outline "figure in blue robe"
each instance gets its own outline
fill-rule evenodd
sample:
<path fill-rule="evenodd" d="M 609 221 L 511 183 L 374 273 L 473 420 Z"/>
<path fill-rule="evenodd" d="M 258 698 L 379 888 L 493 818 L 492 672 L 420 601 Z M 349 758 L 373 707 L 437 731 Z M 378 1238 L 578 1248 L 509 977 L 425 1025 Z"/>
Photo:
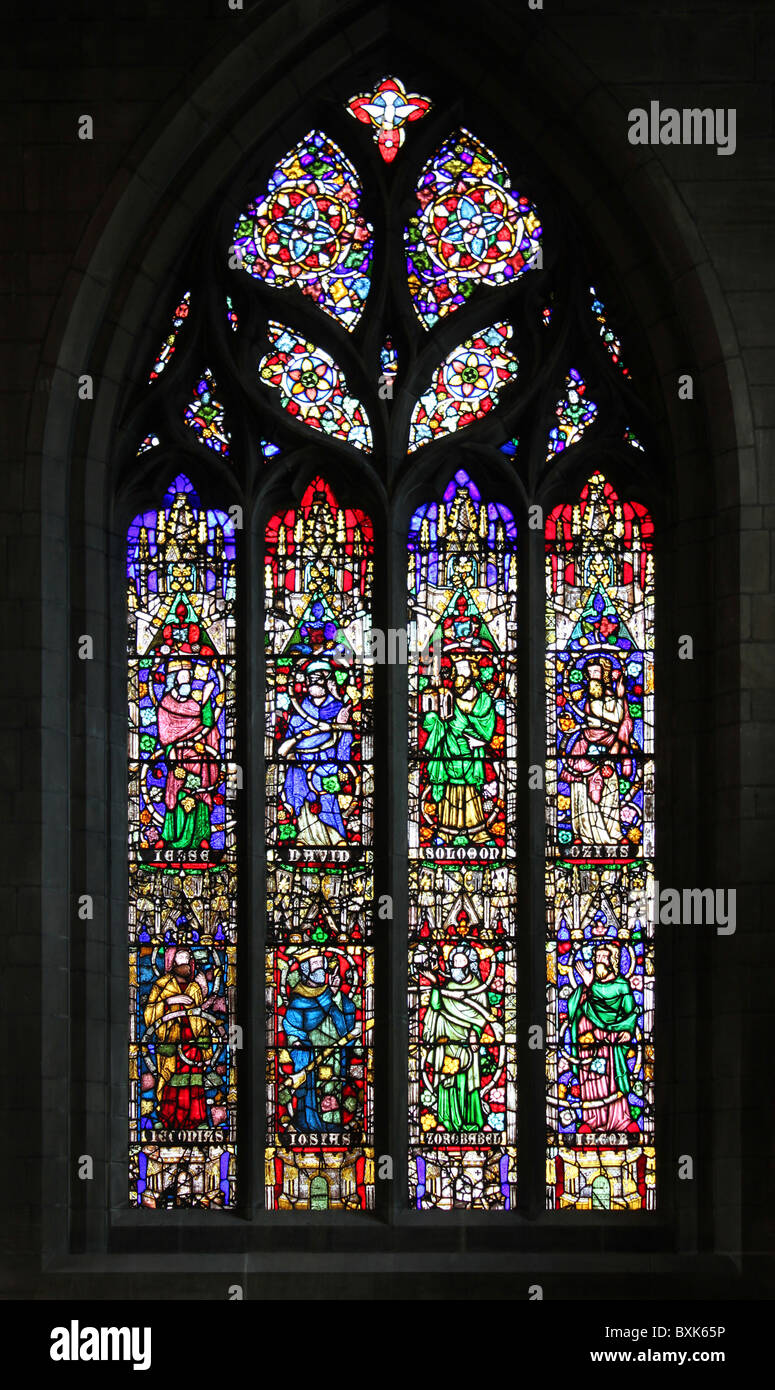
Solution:
<path fill-rule="evenodd" d="M 315 956 L 301 962 L 298 969 L 293 969 L 288 976 L 289 1003 L 284 1019 L 284 1024 L 294 1075 L 304 1074 L 295 1091 L 293 1125 L 298 1132 L 319 1132 L 342 1126 L 342 1090 L 354 1044 L 353 1040 L 345 1041 L 355 1025 L 355 1006 L 347 995 L 341 992 L 336 967 L 330 973 L 325 957 Z M 324 1080 L 320 1075 L 321 1064 L 327 1073 Z M 320 1056 L 321 1049 L 326 1049 L 325 1057 Z M 337 1104 L 331 1105 L 331 1096 Z"/>
<path fill-rule="evenodd" d="M 341 726 L 349 721 L 350 706 L 339 697 L 328 662 L 311 662 L 306 672 L 307 692 L 302 701 L 296 704 L 288 722 L 286 737 L 279 752 L 294 759 L 286 773 L 283 785 L 283 799 L 293 809 L 298 821 L 298 843 L 328 845 L 341 843 L 347 839 L 339 798 L 341 785 L 340 772 L 349 762 L 352 744 L 352 731 Z"/>

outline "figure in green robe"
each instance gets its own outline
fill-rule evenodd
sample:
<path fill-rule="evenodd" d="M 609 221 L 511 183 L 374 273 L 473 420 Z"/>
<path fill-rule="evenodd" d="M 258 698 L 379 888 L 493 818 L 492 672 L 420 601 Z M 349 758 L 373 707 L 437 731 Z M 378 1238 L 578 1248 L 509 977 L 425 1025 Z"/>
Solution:
<path fill-rule="evenodd" d="M 449 964 L 449 981 L 435 983 L 423 1021 L 422 1040 L 431 1047 L 430 1058 L 439 1127 L 452 1133 L 481 1131 L 486 1125 L 482 1106 L 479 1046 L 482 1033 L 489 1021 L 488 1012 L 482 1001 L 486 994 L 486 984 L 479 978 L 477 953 L 463 949 L 453 951 Z"/>
<path fill-rule="evenodd" d="M 488 838 L 482 795 L 485 778 L 485 750 L 494 733 L 496 717 L 493 699 L 487 691 L 479 687 L 469 658 L 462 658 L 456 662 L 451 710 L 448 715 L 431 712 L 425 715 L 423 726 L 428 735 L 425 750 L 432 797 L 438 808 L 438 828 L 444 836 L 462 844 L 470 840 L 481 842 Z"/>
<path fill-rule="evenodd" d="M 618 972 L 618 950 L 612 943 L 602 943 L 595 948 L 594 969 L 590 969 L 580 960 L 575 963 L 584 983 L 569 997 L 568 1012 L 572 1068 L 579 1081 L 584 1118 L 578 1132 L 638 1132 L 638 1125 L 632 1118 L 628 1100 L 630 1082 L 626 1059 L 628 1046 L 637 1028 L 638 1010 L 629 982 Z"/>

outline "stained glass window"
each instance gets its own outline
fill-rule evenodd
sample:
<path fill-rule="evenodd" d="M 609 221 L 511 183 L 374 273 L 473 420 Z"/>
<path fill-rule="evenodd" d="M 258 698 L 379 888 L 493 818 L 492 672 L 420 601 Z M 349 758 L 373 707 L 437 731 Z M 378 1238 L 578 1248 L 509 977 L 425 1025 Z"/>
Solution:
<path fill-rule="evenodd" d="M 246 271 L 277 289 L 299 288 L 325 312 L 340 321 L 349 331 L 358 323 L 369 291 L 374 231 L 360 214 L 361 186 L 356 170 L 337 145 L 320 130 L 313 130 L 278 162 L 270 177 L 267 192 L 248 205 L 247 211 L 238 218 L 234 231 L 234 250 Z"/>
<path fill-rule="evenodd" d="M 565 394 L 557 403 L 555 410 L 558 424 L 550 429 L 547 450 L 547 459 L 551 460 L 552 456 L 575 443 L 595 418 L 598 406 L 586 395 L 586 383 L 577 369 L 571 368 L 565 381 Z"/>
<path fill-rule="evenodd" d="M 410 1200 L 419 1209 L 509 1209 L 514 1203 L 516 1187 L 516 581 L 516 526 L 511 512 L 503 505 L 485 502 L 473 481 L 459 469 L 438 502 L 425 503 L 411 518 L 409 549 L 409 1018 Z"/>
<path fill-rule="evenodd" d="M 510 324 L 501 322 L 484 329 L 453 349 L 435 371 L 431 385 L 419 398 L 411 417 L 409 445 L 410 452 L 434 439 L 462 428 L 485 416 L 492 410 L 503 387 L 517 378 L 518 360 L 508 347 L 513 331 Z"/>
<path fill-rule="evenodd" d="M 417 189 L 417 208 L 406 226 L 405 239 L 409 290 L 419 320 L 426 329 L 460 307 L 480 285 L 504 285 L 512 282 L 534 263 L 540 249 L 541 227 L 536 209 L 525 196 L 511 190 L 508 172 L 494 154 L 465 128 L 447 139 L 423 170 Z"/>
<path fill-rule="evenodd" d="M 363 123 L 370 125 L 382 159 L 391 164 L 405 140 L 407 122 L 417 121 L 427 113 L 432 104 L 430 100 L 417 94 L 408 94 L 404 85 L 398 78 L 386 77 L 379 82 L 371 93 L 364 93 L 351 98 L 347 105 L 350 114 Z"/>
<path fill-rule="evenodd" d="M 235 533 L 227 513 L 202 507 L 189 481 L 181 474 L 171 485 L 160 508 L 137 515 L 128 532 L 128 692 L 130 1071 L 130 1201 L 146 1207 L 232 1207 L 236 1200 L 236 1056 L 230 1031 L 234 1018 L 237 938 L 235 760 Z"/>
<path fill-rule="evenodd" d="M 152 384 L 161 375 L 174 352 L 179 331 L 189 315 L 190 310 L 191 292 L 186 290 L 174 312 L 172 328 L 162 344 L 148 378 L 148 383 Z"/>
<path fill-rule="evenodd" d="M 594 473 L 576 503 L 555 507 L 546 524 L 547 655 L 546 876 L 547 932 L 547 1201 L 550 1208 L 629 1210 L 655 1206 L 655 1153 L 653 1145 L 653 932 L 648 910 L 653 874 L 654 837 L 653 526 L 645 506 L 621 501 L 601 473 Z"/>
<path fill-rule="evenodd" d="M 313 343 L 278 323 L 270 321 L 267 332 L 273 349 L 262 358 L 259 367 L 261 379 L 268 385 L 278 390 L 283 408 L 305 425 L 343 440 L 360 449 L 368 451 L 372 446 L 371 428 L 364 408 L 360 401 L 350 395 L 344 374 L 331 356 Z"/>
<path fill-rule="evenodd" d="M 215 397 L 216 386 L 211 372 L 206 368 L 194 388 L 194 398 L 186 408 L 184 419 L 186 424 L 194 431 L 201 443 L 224 456 L 228 456 L 229 452 L 230 435 L 225 426 L 225 414 L 223 406 Z"/>
<path fill-rule="evenodd" d="M 374 1199 L 372 1109 L 373 949 L 372 945 L 373 855 L 372 669 L 369 663 L 373 553 L 372 525 L 365 513 L 340 506 L 321 477 L 310 484 L 297 508 L 271 518 L 266 533 L 266 586 L 267 1098 L 266 1206 L 273 1210 L 356 1210 L 372 1207 Z"/>
<path fill-rule="evenodd" d="M 653 527 L 643 504 L 617 497 L 597 458 L 579 475 L 597 439 L 619 474 L 646 472 L 646 414 L 605 387 L 622 371 L 621 346 L 585 273 L 586 253 L 558 280 L 530 188 L 469 130 L 450 128 L 430 159 L 430 102 L 393 76 L 339 104 L 338 144 L 316 127 L 274 163 L 263 191 L 239 195 L 200 276 L 181 265 L 181 280 L 196 285 L 220 266 L 214 291 L 183 295 L 152 371 L 147 415 L 133 414 L 129 436 L 145 477 L 178 441 L 182 458 L 163 501 L 135 518 L 128 534 L 130 1111 L 132 1205 L 233 1208 L 250 1185 L 236 1168 L 236 987 L 238 842 L 237 830 L 236 665 L 255 662 L 244 689 L 260 690 L 263 748 L 245 775 L 265 786 L 264 872 L 240 876 L 253 896 L 242 906 L 262 968 L 261 1078 L 253 1077 L 251 1103 L 265 1103 L 266 1145 L 257 1156 L 267 1211 L 367 1213 L 376 1208 L 374 1112 L 395 1155 L 395 1111 L 374 1087 L 375 992 L 394 984 L 399 1005 L 375 1042 L 407 1066 L 408 1170 L 396 1167 L 394 1192 L 417 1213 L 512 1211 L 535 1200 L 530 1175 L 546 1160 L 546 1201 L 552 1210 L 628 1211 L 655 1206 L 653 933 L 646 904 L 654 878 Z M 522 1017 L 546 1017 L 546 1135 L 523 1121 L 517 1187 L 517 929 L 523 942 L 546 938 L 546 984 L 519 970 Z M 546 789 L 537 797 L 517 787 L 518 731 L 532 724 L 536 698 L 547 705 Z M 262 573 L 263 653 L 237 627 L 235 524 L 244 527 L 247 573 Z M 385 842 L 380 870 L 407 909 L 375 972 L 375 817 Z M 389 789 L 375 782 L 374 729 L 390 741 L 390 773 L 408 792 L 407 831 L 390 829 Z M 394 635 L 407 644 L 408 742 L 397 741 L 399 677 L 374 674 Z M 517 509 L 529 521 L 519 539 L 527 653 L 546 624 L 545 664 L 517 669 Z M 537 477 L 563 502 L 533 532 Z M 227 470 L 240 504 L 227 515 L 208 500 Z M 165 371 L 184 324 L 192 375 Z M 407 543 L 408 607 L 390 579 Z M 545 544 L 545 582 L 531 588 L 531 547 Z M 241 977 L 240 1020 L 254 1028 L 258 1006 Z M 272 517 L 254 539 L 246 518 L 255 504 Z M 388 641 L 372 626 L 374 593 L 389 625 Z M 426 137 L 419 178 L 404 162 Z M 201 482 L 202 502 L 184 472 L 186 451 Z M 375 254 L 385 281 L 369 295 Z M 546 819 L 546 853 L 530 848 Z M 251 275 L 236 295 L 234 267 Z M 534 267 L 542 280 L 517 284 Z"/>

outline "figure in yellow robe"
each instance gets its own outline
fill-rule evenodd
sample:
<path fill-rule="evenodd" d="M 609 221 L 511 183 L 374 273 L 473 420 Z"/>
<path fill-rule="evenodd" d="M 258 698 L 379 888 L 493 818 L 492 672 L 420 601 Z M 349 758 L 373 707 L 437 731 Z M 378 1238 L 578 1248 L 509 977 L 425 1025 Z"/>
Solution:
<path fill-rule="evenodd" d="M 192 1010 L 203 1005 L 207 988 L 203 976 L 194 977 L 194 960 L 189 950 L 179 949 L 175 953 L 171 968 L 152 984 L 144 1011 L 145 1026 L 155 1025 L 157 1072 L 156 1094 L 159 1116 L 156 1127 L 166 1129 L 207 1127 L 208 1119 L 204 1075 L 205 1067 L 213 1052 L 209 1022 Z M 159 1022 L 169 1014 L 182 1015 Z"/>

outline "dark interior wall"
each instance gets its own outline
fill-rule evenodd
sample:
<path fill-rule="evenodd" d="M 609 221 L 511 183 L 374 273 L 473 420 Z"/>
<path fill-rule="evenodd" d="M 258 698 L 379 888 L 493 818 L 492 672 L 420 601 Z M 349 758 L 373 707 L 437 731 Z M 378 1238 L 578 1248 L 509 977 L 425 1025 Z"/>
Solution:
<path fill-rule="evenodd" d="M 111 994 L 121 969 L 110 948 L 110 844 L 104 791 L 111 748 L 122 734 L 108 719 L 107 535 L 115 435 L 128 384 L 144 364 L 136 347 L 200 212 L 224 178 L 277 123 L 288 124 L 315 85 L 373 64 L 420 72 L 425 60 L 447 96 L 477 92 L 567 191 L 630 318 L 616 325 L 633 348 L 672 474 L 667 494 L 674 610 L 663 637 L 695 633 L 698 659 L 666 676 L 680 737 L 670 749 L 671 833 L 666 862 L 677 883 L 737 888 L 737 934 L 677 944 L 670 999 L 692 998 L 676 1043 L 703 1081 L 688 1096 L 677 1083 L 672 1143 L 697 1157 L 703 1199 L 686 1200 L 679 1245 L 706 1253 L 747 1251 L 747 1279 L 756 1282 L 756 1253 L 772 1244 L 763 1198 L 773 1124 L 757 1083 L 757 1061 L 767 1055 L 770 1019 L 762 966 L 767 954 L 767 838 L 775 820 L 771 661 L 775 614 L 772 586 L 774 329 L 772 87 L 775 21 L 766 4 L 662 6 L 639 3 L 549 3 L 544 14 L 516 4 L 482 4 L 472 30 L 470 7 L 339 4 L 249 5 L 240 15 L 226 1 L 92 4 L 74 0 L 68 5 L 28 5 L 6 50 L 8 176 L 1 182 L 6 389 L 3 413 L 3 627 L 12 656 L 4 701 L 12 890 L 6 927 L 4 1090 L 15 1138 L 10 1207 L 4 1225 L 16 1284 L 47 1298 L 68 1289 L 136 1296 L 140 1265 L 103 1263 L 99 1281 L 78 1255 L 105 1247 L 107 1199 L 82 1202 L 72 1176 L 75 1155 L 92 1152 L 104 1169 L 99 1190 L 107 1196 L 109 1166 L 123 1163 L 105 1127 Z M 655 100 L 664 105 L 736 108 L 738 149 L 730 158 L 703 147 L 635 148 L 627 144 L 627 111 Z M 226 1253 L 180 1284 L 186 1296 L 213 1296 L 237 1262 Z M 492 1293 L 503 1246 L 482 1239 L 482 1291 Z M 75 637 L 89 631 L 101 656 L 92 664 L 75 661 Z M 95 922 L 77 923 L 74 901 L 82 890 L 95 895 Z M 695 1266 L 691 1278 L 729 1281 L 732 1264 Z M 62 1080 L 62 1059 L 81 1082 L 76 1115 Z M 377 1290 L 394 1289 L 376 1261 L 359 1267 Z M 77 377 L 94 374 L 95 401 L 77 401 Z M 694 375 L 695 401 L 678 401 L 678 373 Z M 79 142 L 76 122 L 83 113 L 94 117 L 95 140 Z M 592 1275 L 610 1281 L 618 1256 L 593 1262 Z M 688 1271 L 679 1262 L 661 1272 L 679 1288 Z M 567 1263 L 559 1256 L 551 1274 L 559 1291 Z"/>

